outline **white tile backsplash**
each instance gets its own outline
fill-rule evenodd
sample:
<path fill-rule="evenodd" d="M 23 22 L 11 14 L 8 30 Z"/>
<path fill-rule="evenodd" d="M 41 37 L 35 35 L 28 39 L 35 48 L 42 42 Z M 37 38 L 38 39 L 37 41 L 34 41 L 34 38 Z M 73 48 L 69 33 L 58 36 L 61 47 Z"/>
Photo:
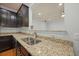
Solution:
<path fill-rule="evenodd" d="M 20 32 L 22 30 L 19 28 L 14 28 L 4 27 L 0 27 L 0 32 Z"/>

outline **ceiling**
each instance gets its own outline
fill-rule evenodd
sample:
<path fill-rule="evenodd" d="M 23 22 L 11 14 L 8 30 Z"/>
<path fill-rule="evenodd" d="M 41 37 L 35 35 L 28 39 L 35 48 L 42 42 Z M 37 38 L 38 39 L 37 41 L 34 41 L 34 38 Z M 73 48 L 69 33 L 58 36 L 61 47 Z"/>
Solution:
<path fill-rule="evenodd" d="M 0 7 L 11 10 L 17 12 L 21 5 L 21 3 L 0 3 Z"/>
<path fill-rule="evenodd" d="M 64 4 L 60 6 L 59 5 L 58 3 L 36 3 L 32 5 L 32 15 L 33 17 L 31 18 L 35 19 L 39 20 L 37 19 L 44 21 L 55 20 L 59 20 L 64 18 L 65 17 L 61 17 L 62 13 L 64 14 Z"/>

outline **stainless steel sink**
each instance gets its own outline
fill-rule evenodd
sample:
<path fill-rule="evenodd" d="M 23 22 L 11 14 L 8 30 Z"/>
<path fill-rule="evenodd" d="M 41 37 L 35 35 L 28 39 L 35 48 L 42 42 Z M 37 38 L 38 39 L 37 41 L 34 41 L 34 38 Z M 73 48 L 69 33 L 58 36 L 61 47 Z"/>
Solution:
<path fill-rule="evenodd" d="M 37 39 L 30 37 L 25 38 L 21 39 L 29 45 L 33 45 L 37 44 L 41 42 L 41 40 L 37 40 Z"/>

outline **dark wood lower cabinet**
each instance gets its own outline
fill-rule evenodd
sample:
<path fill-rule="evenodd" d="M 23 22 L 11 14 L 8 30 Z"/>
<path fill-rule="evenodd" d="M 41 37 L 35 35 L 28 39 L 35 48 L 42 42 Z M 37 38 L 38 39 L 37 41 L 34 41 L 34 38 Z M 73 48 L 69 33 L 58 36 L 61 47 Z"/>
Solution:
<path fill-rule="evenodd" d="M 18 42 L 16 48 L 6 50 L 2 52 L 0 52 L 0 56 L 31 56 L 31 54 L 19 43 Z"/>
<path fill-rule="evenodd" d="M 9 36 L 0 36 L 0 56 L 31 56 L 31 54 L 18 42 L 17 41 L 12 35 L 7 35 Z"/>
<path fill-rule="evenodd" d="M 0 36 L 0 56 L 16 56 L 16 42 L 17 42 L 15 38 L 11 35 L 7 35 L 9 36 Z"/>
<path fill-rule="evenodd" d="M 17 56 L 31 56 L 31 54 L 21 45 L 18 41 L 17 43 L 17 47 L 16 52 L 17 50 Z"/>

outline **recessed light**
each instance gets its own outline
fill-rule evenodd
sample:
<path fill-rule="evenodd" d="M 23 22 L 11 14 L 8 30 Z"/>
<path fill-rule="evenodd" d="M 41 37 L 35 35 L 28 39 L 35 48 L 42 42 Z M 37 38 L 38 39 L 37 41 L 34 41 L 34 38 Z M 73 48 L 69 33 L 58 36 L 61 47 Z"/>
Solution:
<path fill-rule="evenodd" d="M 64 4 L 62 3 L 57 4 L 60 6 L 61 6 Z"/>
<path fill-rule="evenodd" d="M 38 13 L 39 17 L 41 14 L 42 13 Z"/>
<path fill-rule="evenodd" d="M 62 17 L 66 16 L 64 15 L 64 14 L 60 16 Z"/>

